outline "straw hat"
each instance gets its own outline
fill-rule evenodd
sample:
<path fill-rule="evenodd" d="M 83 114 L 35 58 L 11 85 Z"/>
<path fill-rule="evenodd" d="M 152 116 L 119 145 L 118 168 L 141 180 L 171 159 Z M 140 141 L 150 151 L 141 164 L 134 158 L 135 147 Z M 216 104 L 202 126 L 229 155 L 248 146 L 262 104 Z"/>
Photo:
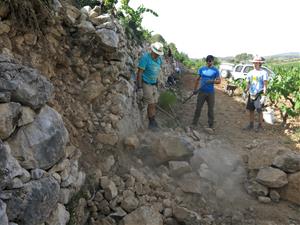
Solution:
<path fill-rule="evenodd" d="M 163 49 L 163 44 L 159 42 L 154 42 L 156 43 L 151 44 L 151 50 L 158 55 L 162 56 L 164 54 Z"/>
<path fill-rule="evenodd" d="M 265 61 L 266 60 L 262 57 L 258 55 L 257 55 L 255 56 L 254 56 L 253 60 L 250 62 L 256 63 L 254 62 L 264 63 Z"/>

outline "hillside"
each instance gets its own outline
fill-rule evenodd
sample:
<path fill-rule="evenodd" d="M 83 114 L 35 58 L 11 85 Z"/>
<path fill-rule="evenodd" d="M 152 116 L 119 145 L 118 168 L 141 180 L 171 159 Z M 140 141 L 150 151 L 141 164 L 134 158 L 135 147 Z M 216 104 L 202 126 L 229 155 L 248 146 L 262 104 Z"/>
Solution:
<path fill-rule="evenodd" d="M 300 52 L 291 52 L 287 53 L 284 53 L 278 54 L 267 56 L 265 57 L 267 58 L 271 58 L 280 60 L 295 59 L 299 59 L 300 57 Z"/>
<path fill-rule="evenodd" d="M 281 53 L 272 55 L 264 56 L 267 60 L 278 61 L 287 61 L 300 59 L 300 52 L 290 52 L 288 53 Z M 234 60 L 234 56 L 228 56 L 226 57 L 220 57 L 218 58 L 222 61 L 229 62 Z"/>

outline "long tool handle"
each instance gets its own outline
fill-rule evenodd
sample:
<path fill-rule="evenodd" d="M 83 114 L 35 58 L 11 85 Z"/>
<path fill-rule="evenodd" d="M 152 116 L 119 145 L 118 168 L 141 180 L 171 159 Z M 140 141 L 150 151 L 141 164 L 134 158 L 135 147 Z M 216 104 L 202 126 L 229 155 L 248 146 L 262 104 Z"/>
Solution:
<path fill-rule="evenodd" d="M 196 94 L 192 93 L 191 95 L 184 100 L 182 104 L 184 104 Z"/>

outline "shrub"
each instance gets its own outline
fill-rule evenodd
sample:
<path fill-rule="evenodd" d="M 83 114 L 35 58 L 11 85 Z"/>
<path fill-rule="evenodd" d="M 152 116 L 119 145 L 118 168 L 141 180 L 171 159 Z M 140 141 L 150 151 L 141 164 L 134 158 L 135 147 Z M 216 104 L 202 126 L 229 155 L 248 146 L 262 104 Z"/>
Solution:
<path fill-rule="evenodd" d="M 170 106 L 172 106 L 176 103 L 177 99 L 177 98 L 174 92 L 172 91 L 168 90 L 162 93 L 161 94 L 159 98 L 159 102 L 158 102 L 161 107 L 165 109 L 169 109 Z"/>

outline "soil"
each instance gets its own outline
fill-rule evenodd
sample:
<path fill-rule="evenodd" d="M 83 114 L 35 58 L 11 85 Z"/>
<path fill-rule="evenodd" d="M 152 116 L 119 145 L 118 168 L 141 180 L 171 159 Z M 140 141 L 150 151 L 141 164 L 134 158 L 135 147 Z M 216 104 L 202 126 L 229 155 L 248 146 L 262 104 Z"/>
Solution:
<path fill-rule="evenodd" d="M 287 134 L 286 129 L 281 126 L 280 121 L 272 125 L 264 123 L 262 132 L 244 131 L 241 129 L 248 124 L 249 117 L 248 113 L 245 109 L 245 104 L 242 100 L 241 96 L 236 94 L 232 96 L 227 95 L 224 91 L 224 86 L 227 82 L 222 80 L 222 84 L 216 85 L 215 120 L 215 130 L 212 139 L 219 140 L 224 144 L 223 148 L 230 148 L 230 152 L 241 158 L 250 151 L 245 147 L 254 140 L 258 142 L 269 141 L 287 147 L 296 151 L 300 151 L 298 143 L 294 141 L 291 135 Z M 260 222 L 254 223 L 261 225 L 283 225 L 300 224 L 299 215 L 300 211 L 300 207 L 282 200 L 278 203 L 271 203 L 267 204 L 261 203 L 254 197 L 247 194 L 245 188 L 231 191 L 237 193 L 230 193 L 236 197 L 231 197 L 230 204 L 220 204 L 224 212 L 230 208 L 242 211 L 250 209 L 254 214 L 255 220 Z M 172 110 L 180 122 L 182 128 L 191 127 L 191 125 L 196 105 L 197 96 L 193 96 L 189 101 L 184 104 L 179 100 Z M 190 95 L 193 89 L 195 77 L 193 74 L 183 74 L 180 80 L 177 88 L 180 92 L 181 98 L 184 99 Z M 207 127 L 207 107 L 205 103 L 202 112 L 198 126 L 194 129 L 200 132 L 205 132 L 205 127 Z M 158 117 L 163 114 L 158 112 Z M 225 153 L 220 157 L 225 156 Z M 220 147 L 222 148 L 222 143 Z"/>

